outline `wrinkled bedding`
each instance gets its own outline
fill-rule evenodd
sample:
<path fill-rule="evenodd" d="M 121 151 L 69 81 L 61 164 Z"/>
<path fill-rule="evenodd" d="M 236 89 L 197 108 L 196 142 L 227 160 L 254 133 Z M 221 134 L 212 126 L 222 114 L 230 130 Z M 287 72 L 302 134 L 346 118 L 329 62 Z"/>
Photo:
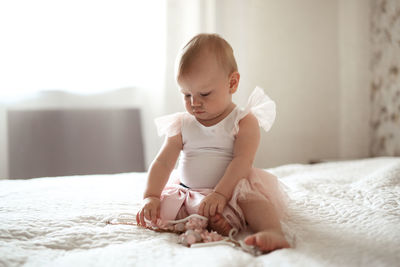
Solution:
<path fill-rule="evenodd" d="M 112 225 L 105 223 L 120 213 L 135 213 L 139 207 L 147 173 L 128 173 L 112 175 L 98 175 L 45 178 L 26 180 L 0 180 L 0 266 L 208 266 L 397 266 L 400 261 L 400 158 L 374 158 L 354 161 L 336 162 L 308 165 L 293 164 L 270 169 L 287 186 L 286 190 L 290 198 L 289 209 L 289 219 L 284 228 L 294 248 L 280 250 L 257 257 L 253 256 L 238 249 L 223 245 L 199 248 L 187 248 L 177 244 L 177 235 L 169 233 L 159 233 L 129 225 Z"/>

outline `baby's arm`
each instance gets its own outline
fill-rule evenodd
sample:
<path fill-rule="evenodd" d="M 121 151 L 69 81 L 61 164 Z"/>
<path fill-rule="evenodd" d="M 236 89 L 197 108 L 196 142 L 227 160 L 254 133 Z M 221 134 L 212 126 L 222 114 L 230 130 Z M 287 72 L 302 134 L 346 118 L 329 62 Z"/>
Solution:
<path fill-rule="evenodd" d="M 136 219 L 138 224 L 145 226 L 144 218 L 155 222 L 159 216 L 160 210 L 160 196 L 162 191 L 166 184 L 179 156 L 182 146 L 182 138 L 181 133 L 172 137 L 167 137 L 162 147 L 150 167 L 149 174 L 146 187 L 143 195 L 144 201 L 143 207 L 141 209 L 137 214 Z"/>
<path fill-rule="evenodd" d="M 238 181 L 243 178 L 247 178 L 249 176 L 260 140 L 260 132 L 258 122 L 254 115 L 250 113 L 239 122 L 239 131 L 235 139 L 233 159 L 225 171 L 224 175 L 214 189 L 214 193 L 207 196 L 203 201 L 199 208 L 199 214 L 201 214 L 208 217 L 209 215 L 214 216 L 216 212 L 221 213 L 227 202 L 232 196 L 233 191 Z"/>

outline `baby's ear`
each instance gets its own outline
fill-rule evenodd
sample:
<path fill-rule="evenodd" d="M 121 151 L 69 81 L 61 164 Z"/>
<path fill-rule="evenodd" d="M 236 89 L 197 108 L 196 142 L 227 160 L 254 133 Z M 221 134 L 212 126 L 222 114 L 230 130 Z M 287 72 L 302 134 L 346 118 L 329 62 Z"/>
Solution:
<path fill-rule="evenodd" d="M 240 78 L 240 74 L 236 71 L 230 75 L 229 82 L 229 91 L 231 94 L 235 93 L 238 87 L 239 82 Z"/>

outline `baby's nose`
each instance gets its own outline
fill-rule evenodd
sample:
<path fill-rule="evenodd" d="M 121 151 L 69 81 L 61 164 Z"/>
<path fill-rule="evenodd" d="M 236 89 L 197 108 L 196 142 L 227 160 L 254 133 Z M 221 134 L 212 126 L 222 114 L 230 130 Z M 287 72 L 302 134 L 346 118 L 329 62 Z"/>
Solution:
<path fill-rule="evenodd" d="M 201 104 L 201 103 L 197 97 L 193 97 L 192 95 L 191 100 L 191 105 L 194 106 L 200 106 Z"/>

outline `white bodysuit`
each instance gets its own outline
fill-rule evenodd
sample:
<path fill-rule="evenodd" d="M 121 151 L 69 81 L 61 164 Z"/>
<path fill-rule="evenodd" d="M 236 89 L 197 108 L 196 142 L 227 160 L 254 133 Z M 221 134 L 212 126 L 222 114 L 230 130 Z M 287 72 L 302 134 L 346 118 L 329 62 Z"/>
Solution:
<path fill-rule="evenodd" d="M 186 112 L 178 113 L 156 119 L 156 123 L 160 134 L 165 134 L 172 136 L 182 132 L 183 149 L 180 156 L 178 170 L 179 178 L 182 183 L 190 188 L 214 188 L 223 176 L 227 167 L 233 158 L 233 153 L 235 137 L 239 129 L 238 122 L 250 112 L 252 112 L 258 120 L 261 127 L 268 131 L 271 127 L 275 119 L 275 103 L 265 94 L 261 88 L 256 87 L 250 96 L 246 108 L 241 108 L 235 107 L 230 114 L 217 124 L 208 127 L 203 125 L 193 116 Z"/>
<path fill-rule="evenodd" d="M 192 115 L 182 117 L 182 132 L 183 149 L 180 156 L 178 171 L 182 183 L 191 188 L 214 188 L 218 182 L 223 176 L 226 169 L 233 158 L 234 135 L 232 133 L 235 118 L 240 111 L 237 107 L 229 115 L 216 125 L 207 127 L 198 122 Z"/>

